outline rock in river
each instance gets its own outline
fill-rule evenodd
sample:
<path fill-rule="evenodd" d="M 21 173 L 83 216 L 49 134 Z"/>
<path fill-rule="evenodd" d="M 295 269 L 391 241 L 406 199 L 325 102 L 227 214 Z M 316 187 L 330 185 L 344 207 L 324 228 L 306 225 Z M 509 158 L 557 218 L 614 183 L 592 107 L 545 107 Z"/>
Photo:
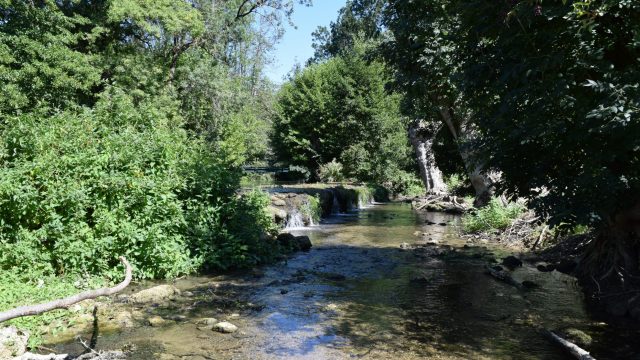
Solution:
<path fill-rule="evenodd" d="M 129 300 L 134 303 L 155 303 L 160 302 L 167 299 L 172 296 L 180 293 L 180 291 L 175 287 L 171 285 L 162 285 L 143 290 L 130 296 Z"/>
<path fill-rule="evenodd" d="M 509 256 L 505 258 L 504 258 L 502 262 L 502 264 L 511 270 L 515 269 L 517 267 L 521 267 L 523 263 L 522 262 L 522 261 L 514 256 Z"/>
<path fill-rule="evenodd" d="M 298 236 L 294 238 L 296 239 L 295 240 L 299 249 L 303 251 L 308 251 L 312 248 L 312 244 L 309 237 L 307 236 Z"/>
<path fill-rule="evenodd" d="M 213 330 L 223 333 L 233 333 L 238 330 L 237 326 L 234 325 L 228 322 L 224 321 L 216 324 L 213 326 Z"/>
<path fill-rule="evenodd" d="M 153 327 L 159 327 L 165 324 L 166 321 L 161 317 L 159 316 L 153 316 L 147 319 L 148 326 L 149 325 Z"/>

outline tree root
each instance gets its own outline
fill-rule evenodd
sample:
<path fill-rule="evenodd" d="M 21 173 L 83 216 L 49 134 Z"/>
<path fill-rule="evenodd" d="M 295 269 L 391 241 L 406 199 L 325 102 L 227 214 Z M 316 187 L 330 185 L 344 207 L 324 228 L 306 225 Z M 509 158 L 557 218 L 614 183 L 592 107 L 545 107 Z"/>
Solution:
<path fill-rule="evenodd" d="M 54 300 L 46 303 L 18 307 L 4 312 L 0 312 L 0 323 L 12 319 L 20 317 L 36 315 L 56 309 L 65 308 L 84 300 L 96 298 L 102 296 L 109 296 L 121 291 L 128 286 L 132 279 L 132 270 L 130 265 L 126 259 L 122 255 L 119 259 L 125 266 L 125 277 L 124 281 L 112 288 L 101 288 L 99 289 L 86 291 L 66 298 Z"/>

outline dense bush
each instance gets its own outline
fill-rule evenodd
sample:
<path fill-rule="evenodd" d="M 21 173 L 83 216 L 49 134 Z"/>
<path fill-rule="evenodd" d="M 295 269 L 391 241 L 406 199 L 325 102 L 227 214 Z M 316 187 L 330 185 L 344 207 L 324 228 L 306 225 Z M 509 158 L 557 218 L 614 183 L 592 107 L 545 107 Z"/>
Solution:
<path fill-rule="evenodd" d="M 125 255 L 134 266 L 136 276 L 142 278 L 171 277 L 190 272 L 204 265 L 216 268 L 254 264 L 257 259 L 248 259 L 246 252 L 256 250 L 260 259 L 265 249 L 258 249 L 260 233 L 271 226 L 259 214 L 264 204 L 253 197 L 235 199 L 240 174 L 229 163 L 228 149 L 221 143 L 216 153 L 205 142 L 188 137 L 170 98 L 163 98 L 134 105 L 130 98 L 117 90 L 101 97 L 94 110 L 66 111 L 47 118 L 32 114 L 12 118 L 3 128 L 1 136 L 2 161 L 0 171 L 0 265 L 3 269 L 14 268 L 47 275 L 75 273 L 112 274 L 118 255 Z M 206 247 L 202 236 L 203 232 L 217 234 Z M 245 219 L 256 227 L 236 225 Z"/>
<path fill-rule="evenodd" d="M 406 120 L 399 112 L 400 94 L 388 94 L 386 87 L 389 77 L 388 69 L 381 61 L 370 61 L 365 57 L 370 44 L 359 43 L 341 56 L 308 67 L 293 76 L 291 80 L 283 85 L 278 95 L 272 140 L 276 157 L 283 163 L 303 166 L 309 169 L 313 175 L 322 175 L 334 159 L 342 165 L 341 174 L 346 178 L 364 182 L 383 183 L 389 181 L 397 171 L 413 171 L 412 151 L 407 138 Z M 337 172 L 333 171 L 332 178 L 338 180 Z M 323 165 L 323 172 L 317 171 Z"/>

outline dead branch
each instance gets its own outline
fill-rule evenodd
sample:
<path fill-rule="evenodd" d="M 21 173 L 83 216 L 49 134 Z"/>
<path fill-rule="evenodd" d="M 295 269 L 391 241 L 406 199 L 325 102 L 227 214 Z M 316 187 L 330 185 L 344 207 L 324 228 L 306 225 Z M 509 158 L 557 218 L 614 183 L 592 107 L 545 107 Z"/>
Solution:
<path fill-rule="evenodd" d="M 590 353 L 576 345 L 562 338 L 553 332 L 548 330 L 544 330 L 545 335 L 552 340 L 575 358 L 581 360 L 595 360 L 595 358 L 590 355 Z"/>
<path fill-rule="evenodd" d="M 56 309 L 65 308 L 84 300 L 96 298 L 102 296 L 109 296 L 121 291 L 128 286 L 132 279 L 132 270 L 130 265 L 126 259 L 122 256 L 118 259 L 125 265 L 125 278 L 123 282 L 111 288 L 101 288 L 99 289 L 86 291 L 66 298 L 54 300 L 46 303 L 18 307 L 4 312 L 0 312 L 0 323 L 15 318 L 36 315 Z"/>

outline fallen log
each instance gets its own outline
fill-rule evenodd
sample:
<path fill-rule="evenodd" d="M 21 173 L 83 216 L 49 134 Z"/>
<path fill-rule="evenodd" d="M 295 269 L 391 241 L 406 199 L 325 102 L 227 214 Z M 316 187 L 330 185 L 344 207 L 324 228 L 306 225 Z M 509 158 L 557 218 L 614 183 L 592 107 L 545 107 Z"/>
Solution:
<path fill-rule="evenodd" d="M 498 280 L 513 286 L 521 290 L 525 288 L 523 284 L 517 281 L 509 274 L 503 270 L 497 270 L 487 266 L 485 268 L 485 273 L 497 279 Z"/>
<path fill-rule="evenodd" d="M 589 352 L 581 348 L 573 343 L 569 341 L 564 339 L 553 332 L 548 330 L 544 330 L 545 335 L 561 347 L 575 358 L 581 360 L 595 360 L 595 358 L 591 356 Z"/>
<path fill-rule="evenodd" d="M 55 309 L 66 308 L 83 300 L 92 299 L 102 296 L 109 296 L 121 291 L 128 286 L 132 279 L 132 270 L 130 265 L 126 259 L 122 255 L 119 259 L 125 266 L 125 279 L 119 284 L 110 288 L 102 288 L 83 292 L 66 298 L 54 300 L 49 302 L 40 304 L 23 306 L 2 312 L 0 312 L 0 323 L 12 319 L 20 317 L 37 315 Z"/>

